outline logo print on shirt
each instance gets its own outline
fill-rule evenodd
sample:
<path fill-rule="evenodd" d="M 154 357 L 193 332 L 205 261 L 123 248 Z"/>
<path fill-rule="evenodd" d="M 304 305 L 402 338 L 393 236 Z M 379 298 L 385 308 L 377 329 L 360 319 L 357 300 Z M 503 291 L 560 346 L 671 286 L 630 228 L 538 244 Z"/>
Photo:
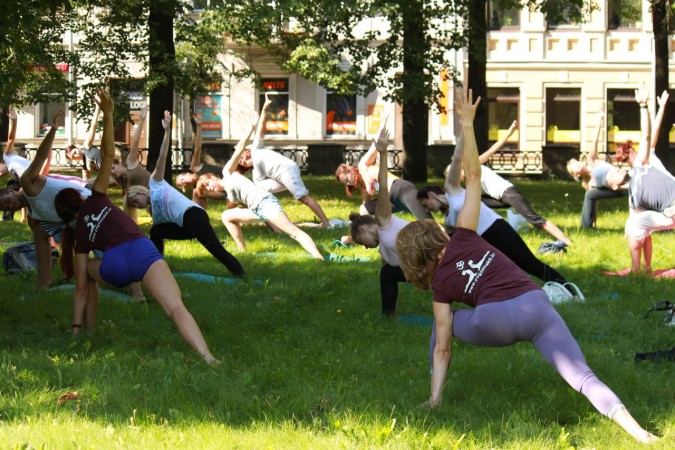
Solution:
<path fill-rule="evenodd" d="M 85 216 L 85 223 L 89 231 L 89 241 L 94 242 L 97 232 L 101 224 L 105 218 L 112 209 L 109 207 L 104 207 L 98 215 L 93 214 Z"/>
<path fill-rule="evenodd" d="M 467 261 L 468 268 L 464 269 L 464 261 L 458 261 L 456 264 L 457 269 L 462 271 L 462 275 L 469 276 L 464 290 L 465 293 L 471 293 L 477 281 L 482 275 L 484 271 L 489 265 L 494 257 L 494 254 L 487 250 L 481 259 L 475 263 L 471 260 Z"/>

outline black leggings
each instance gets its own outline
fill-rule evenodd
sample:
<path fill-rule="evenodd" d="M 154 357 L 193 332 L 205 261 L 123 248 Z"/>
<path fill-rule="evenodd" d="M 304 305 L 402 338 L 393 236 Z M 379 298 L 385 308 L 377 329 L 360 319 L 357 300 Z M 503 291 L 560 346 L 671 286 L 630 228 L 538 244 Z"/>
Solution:
<path fill-rule="evenodd" d="M 163 223 L 152 225 L 150 232 L 150 238 L 162 255 L 164 254 L 164 239 L 179 240 L 196 239 L 219 261 L 236 277 L 243 277 L 245 274 L 243 268 L 238 260 L 223 247 L 211 225 L 207 213 L 202 208 L 196 207 L 192 207 L 185 211 L 183 218 L 183 228 L 175 223 Z"/>
<path fill-rule="evenodd" d="M 503 253 L 525 272 L 544 281 L 555 281 L 562 284 L 567 280 L 558 272 L 538 259 L 530 250 L 517 232 L 503 219 L 497 219 L 481 236 L 483 239 Z"/>
<path fill-rule="evenodd" d="M 393 213 L 408 211 L 414 215 L 417 220 L 428 218 L 432 218 L 431 213 L 418 202 L 417 197 L 417 189 L 414 184 L 406 180 L 398 179 L 393 182 L 389 193 L 389 197 L 391 204 Z M 365 208 L 370 215 L 374 215 L 377 204 L 377 200 L 369 200 L 364 203 Z"/>
<path fill-rule="evenodd" d="M 382 311 L 382 315 L 395 315 L 398 292 L 398 283 L 407 281 L 401 268 L 384 264 L 381 269 L 380 274 L 381 303 Z"/>

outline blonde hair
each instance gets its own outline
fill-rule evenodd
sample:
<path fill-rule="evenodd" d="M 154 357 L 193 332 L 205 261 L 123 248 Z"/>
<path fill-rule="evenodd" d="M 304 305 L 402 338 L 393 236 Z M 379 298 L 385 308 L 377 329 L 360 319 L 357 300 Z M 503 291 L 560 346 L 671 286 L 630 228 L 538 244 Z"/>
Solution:
<path fill-rule="evenodd" d="M 129 199 L 135 197 L 136 195 L 143 194 L 149 197 L 150 193 L 149 189 L 141 185 L 134 185 L 130 186 L 126 189 L 126 193 L 123 198 L 123 203 L 124 211 L 138 224 L 138 217 L 137 208 L 131 207 L 128 203 Z M 147 208 L 150 212 L 150 202 Z"/>
<path fill-rule="evenodd" d="M 439 262 L 439 254 L 451 239 L 437 222 L 431 219 L 423 219 L 406 225 L 399 233 L 396 242 L 396 247 L 400 262 L 400 266 L 407 280 L 420 289 L 426 290 L 430 288 L 434 273 Z"/>
<path fill-rule="evenodd" d="M 575 165 L 579 164 L 583 165 L 582 161 L 572 158 L 567 163 L 566 168 L 568 172 L 576 181 L 580 181 L 585 190 L 589 190 L 589 183 L 591 178 L 591 174 L 584 174 L 580 175 L 575 173 L 573 169 Z"/>

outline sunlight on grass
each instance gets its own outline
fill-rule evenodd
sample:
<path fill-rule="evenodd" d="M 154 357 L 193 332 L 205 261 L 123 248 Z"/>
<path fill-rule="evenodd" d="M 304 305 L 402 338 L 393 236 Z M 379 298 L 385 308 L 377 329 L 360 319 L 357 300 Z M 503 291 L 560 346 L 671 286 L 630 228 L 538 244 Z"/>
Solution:
<path fill-rule="evenodd" d="M 379 255 L 376 249 L 332 246 L 348 229 L 305 229 L 322 251 L 343 257 L 339 262 L 313 262 L 296 242 L 263 226 L 246 226 L 247 253 L 238 252 L 220 219 L 224 203 L 209 201 L 208 212 L 217 235 L 259 285 L 212 283 L 177 277 L 186 304 L 222 366 L 213 369 L 200 362 L 156 303 L 133 304 L 101 299 L 95 335 L 71 338 L 72 292 L 33 290 L 34 274 L 3 276 L 0 322 L 0 448 L 249 449 L 542 449 L 635 449 L 634 441 L 589 404 L 585 397 L 569 388 L 528 343 L 504 348 L 479 348 L 456 341 L 443 406 L 430 412 L 416 407 L 429 396 L 428 327 L 398 322 L 380 317 Z M 645 277 L 606 277 L 601 271 L 622 269 L 631 265 L 622 230 L 627 216 L 625 200 L 602 202 L 597 231 L 578 229 L 583 191 L 574 183 L 517 180 L 517 185 L 537 211 L 560 226 L 574 242 L 566 254 L 543 255 L 543 259 L 581 287 L 588 301 L 557 307 L 598 376 L 617 393 L 642 425 L 664 438 L 649 448 L 664 449 L 675 446 L 675 403 L 672 362 L 634 364 L 635 352 L 670 349 L 674 329 L 663 326 L 663 315 L 642 316 L 657 300 L 673 300 L 673 281 Z M 166 259 L 173 271 L 228 277 L 232 276 L 195 241 L 166 241 Z M 344 190 L 332 177 L 305 177 L 306 184 L 330 218 L 347 219 L 349 212 L 358 210 L 359 199 L 345 197 Z M 399 314 L 431 317 L 430 293 L 399 285 Z M 654 235 L 654 268 L 672 267 L 675 259 L 673 232 Z M 280 194 L 281 205 L 295 222 L 318 222 L 309 209 L 286 194 Z M 0 227 L 0 237 L 5 243 L 32 239 L 27 225 L 4 221 Z M 533 228 L 522 236 L 533 252 L 551 236 Z M 55 281 L 60 282 L 60 271 L 54 268 Z"/>

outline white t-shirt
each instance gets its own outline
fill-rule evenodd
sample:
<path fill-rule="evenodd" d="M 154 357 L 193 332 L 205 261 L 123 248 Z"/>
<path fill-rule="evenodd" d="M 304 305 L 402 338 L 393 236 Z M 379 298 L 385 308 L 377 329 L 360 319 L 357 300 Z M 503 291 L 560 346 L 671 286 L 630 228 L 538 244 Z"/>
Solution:
<path fill-rule="evenodd" d="M 498 200 L 501 199 L 505 190 L 513 186 L 514 185 L 497 174 L 490 168 L 482 164 L 481 169 L 482 171 L 481 176 L 481 187 L 483 194 Z"/>
<path fill-rule="evenodd" d="M 18 181 L 21 176 L 29 167 L 31 162 L 25 158 L 13 153 L 2 156 L 6 165 L 11 179 Z"/>
<path fill-rule="evenodd" d="M 247 205 L 247 208 L 253 209 L 266 197 L 270 194 L 265 190 L 255 185 L 251 180 L 237 172 L 233 172 L 230 176 L 224 176 L 223 181 L 227 193 L 228 199 L 234 202 L 241 202 Z"/>
<path fill-rule="evenodd" d="M 263 180 L 269 178 L 281 182 L 281 176 L 293 166 L 297 166 L 295 162 L 290 159 L 271 149 L 262 147 L 262 140 L 257 142 L 258 146 L 251 148 L 251 160 L 253 165 L 252 174 L 253 180 Z"/>
<path fill-rule="evenodd" d="M 170 185 L 166 180 L 157 181 L 151 178 L 149 182 L 152 217 L 154 224 L 167 223 L 174 223 L 182 227 L 183 225 L 183 218 L 185 211 L 192 207 L 202 208 Z"/>
<path fill-rule="evenodd" d="M 401 229 L 410 223 L 408 221 L 392 215 L 390 222 L 384 227 L 377 227 L 379 238 L 379 245 L 378 250 L 381 255 L 383 261 L 390 266 L 399 267 L 400 265 L 400 260 L 396 248 L 396 239 Z"/>
<path fill-rule="evenodd" d="M 464 204 L 466 191 L 463 188 L 460 193 L 454 194 L 449 194 L 446 192 L 445 196 L 448 201 L 449 209 L 448 215 L 445 219 L 445 225 L 456 229 L 457 218 L 460 211 Z M 476 233 L 481 236 L 495 221 L 503 218 L 491 209 L 481 202 L 478 223 Z"/>
<path fill-rule="evenodd" d="M 56 212 L 54 201 L 57 194 L 62 190 L 66 188 L 71 188 L 77 190 L 81 196 L 86 198 L 91 195 L 91 191 L 80 185 L 73 182 L 49 177 L 45 177 L 46 181 L 45 185 L 40 193 L 36 197 L 25 196 L 29 204 L 29 216 L 38 221 L 53 222 L 63 222 Z"/>

